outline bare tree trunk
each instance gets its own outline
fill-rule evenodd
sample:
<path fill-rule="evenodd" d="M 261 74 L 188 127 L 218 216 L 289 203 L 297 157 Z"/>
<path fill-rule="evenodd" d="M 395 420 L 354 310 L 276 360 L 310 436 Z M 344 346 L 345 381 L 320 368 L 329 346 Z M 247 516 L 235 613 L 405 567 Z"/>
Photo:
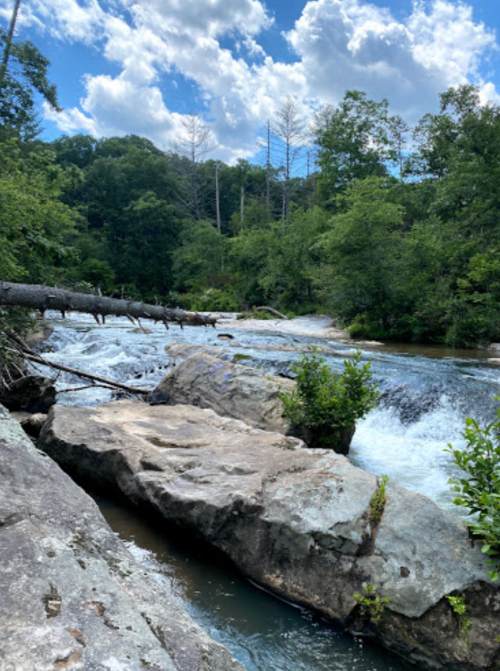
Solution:
<path fill-rule="evenodd" d="M 185 325 L 206 326 L 210 325 L 215 327 L 216 319 L 196 313 L 133 301 L 110 298 L 88 294 L 70 292 L 62 289 L 37 285 L 19 284 L 0 281 L 0 305 L 25 307 L 41 311 L 52 310 L 60 311 L 63 315 L 67 312 L 74 311 L 92 314 L 98 323 L 101 315 L 103 322 L 106 315 L 125 316 L 133 321 L 140 318 L 163 322 L 167 326 L 169 322 L 178 323 L 181 328 Z"/>
<path fill-rule="evenodd" d="M 7 69 L 11 48 L 15 27 L 16 22 L 20 3 L 20 0 L 15 0 L 15 1 L 5 45 L 2 62 L 0 66 L 0 85 L 1 85 L 5 76 Z"/>
<path fill-rule="evenodd" d="M 221 234 L 221 227 L 220 204 L 219 181 L 219 162 L 217 159 L 216 164 L 216 215 L 217 229 L 219 234 Z"/>
<path fill-rule="evenodd" d="M 243 230 L 244 226 L 244 215 L 245 193 L 245 187 L 241 185 L 240 192 L 240 222 L 241 230 Z"/>
<path fill-rule="evenodd" d="M 267 128 L 267 145 L 266 168 L 266 205 L 268 213 L 270 212 L 270 186 L 271 164 L 270 142 L 271 136 L 271 126 L 270 121 L 268 121 Z"/>

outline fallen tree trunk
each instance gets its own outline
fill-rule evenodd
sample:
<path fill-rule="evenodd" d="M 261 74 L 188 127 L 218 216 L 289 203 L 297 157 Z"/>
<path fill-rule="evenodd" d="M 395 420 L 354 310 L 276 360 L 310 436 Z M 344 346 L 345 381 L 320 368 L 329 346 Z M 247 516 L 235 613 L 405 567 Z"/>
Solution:
<path fill-rule="evenodd" d="M 46 360 L 40 355 L 34 352 L 22 339 L 22 338 L 9 329 L 6 333 L 7 337 L 13 345 L 17 354 L 23 358 L 42 365 L 61 371 L 65 372 L 96 382 L 100 383 L 109 388 L 116 388 L 134 395 L 147 396 L 152 391 L 134 387 L 117 382 L 64 365 Z"/>
<path fill-rule="evenodd" d="M 279 318 L 284 320 L 288 320 L 288 317 L 275 309 L 269 306 L 260 306 L 258 307 L 253 307 L 254 311 L 267 311 L 273 314 Z"/>
<path fill-rule="evenodd" d="M 197 313 L 134 301 L 73 292 L 57 288 L 44 286 L 13 283 L 0 281 L 0 305 L 25 307 L 41 311 L 52 310 L 60 311 L 64 316 L 66 312 L 74 311 L 92 314 L 99 324 L 99 316 L 104 320 L 107 315 L 124 316 L 132 320 L 149 319 L 163 323 L 168 327 L 168 323 L 176 323 L 180 325 L 211 326 L 215 327 L 216 318 L 201 315 Z"/>
<path fill-rule="evenodd" d="M 152 390 L 147 390 L 130 386 L 117 382 L 76 369 L 60 364 L 49 361 L 40 356 L 24 352 L 23 357 L 38 364 L 50 367 L 56 370 L 70 373 L 83 378 L 98 382 L 109 388 L 116 388 L 131 394 L 146 396 L 150 394 Z"/>

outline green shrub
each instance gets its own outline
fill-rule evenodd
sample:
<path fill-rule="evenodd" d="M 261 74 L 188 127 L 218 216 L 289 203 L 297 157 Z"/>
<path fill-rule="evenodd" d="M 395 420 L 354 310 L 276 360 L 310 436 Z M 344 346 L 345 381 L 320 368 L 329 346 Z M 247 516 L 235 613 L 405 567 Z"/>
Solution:
<path fill-rule="evenodd" d="M 467 611 L 465 601 L 465 597 L 462 595 L 451 596 L 453 595 L 447 595 L 446 597 L 458 621 L 459 631 L 460 634 L 464 639 L 468 647 L 471 647 L 468 635 L 468 630 L 472 623 L 471 621 L 467 616 Z"/>
<path fill-rule="evenodd" d="M 500 572 L 500 408 L 497 412 L 497 418 L 488 424 L 485 428 L 481 428 L 476 420 L 468 417 L 463 435 L 466 441 L 466 446 L 463 450 L 453 449 L 450 444 L 447 449 L 453 456 L 455 462 L 469 477 L 448 480 L 458 494 L 454 501 L 455 504 L 469 509 L 469 515 L 474 515 L 475 519 L 467 524 L 473 533 L 483 539 L 482 550 L 489 558 L 487 563 L 494 568 L 487 573 L 492 581 L 498 580 Z"/>
<path fill-rule="evenodd" d="M 308 431 L 311 435 L 311 446 L 337 447 L 342 431 L 350 431 L 354 426 L 355 420 L 362 418 L 377 404 L 379 395 L 376 383 L 372 382 L 372 374 L 370 370 L 370 362 L 360 366 L 361 354 L 358 350 L 351 360 L 344 360 L 344 369 L 343 373 L 333 372 L 316 352 L 303 354 L 299 359 L 298 365 L 291 368 L 296 374 L 296 386 L 292 392 L 284 392 L 280 396 L 284 406 L 284 414 L 291 422 L 294 428 Z"/>
<path fill-rule="evenodd" d="M 377 588 L 371 583 L 364 587 L 364 594 L 362 594 L 355 592 L 353 596 L 359 607 L 361 617 L 375 623 L 379 621 L 384 611 L 390 602 L 388 597 L 382 597 L 377 594 Z"/>

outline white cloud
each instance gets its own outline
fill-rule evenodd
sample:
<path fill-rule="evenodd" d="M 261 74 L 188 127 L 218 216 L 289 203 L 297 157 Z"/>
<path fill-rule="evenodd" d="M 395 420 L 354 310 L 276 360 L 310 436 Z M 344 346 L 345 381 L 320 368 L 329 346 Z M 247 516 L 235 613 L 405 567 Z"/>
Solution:
<path fill-rule="evenodd" d="M 195 85 L 210 117 L 219 143 L 218 156 L 226 161 L 250 155 L 256 150 L 256 133 L 274 112 L 281 98 L 291 95 L 315 105 L 322 102 L 338 103 L 346 89 L 360 89 L 376 100 L 387 97 L 393 110 L 413 121 L 437 105 L 437 93 L 470 80 L 482 87 L 482 97 L 499 100 L 493 83 L 480 79 L 480 64 L 495 45 L 495 35 L 482 24 L 475 22 L 470 5 L 449 0 L 417 1 L 405 22 L 396 20 L 390 11 L 361 0 L 309 0 L 292 30 L 283 35 L 292 51 L 291 63 L 273 59 L 259 44 L 259 34 L 273 23 L 265 4 L 259 0 L 115 0 L 105 6 L 94 0 L 25 0 L 23 6 L 23 21 L 60 39 L 79 41 L 101 50 L 104 57 L 122 69 L 120 75 L 114 78 L 93 73 L 85 80 L 86 94 L 79 105 L 57 117 L 60 128 L 67 132 L 79 129 L 99 135 L 133 133 L 145 135 L 165 149 L 179 128 L 179 117 L 169 109 L 169 92 L 162 92 L 163 74 L 168 71 L 180 81 L 184 78 Z M 0 0 L 0 14 L 5 16 L 11 0 Z M 230 50 L 233 38 L 241 48 Z M 46 111 L 47 118 L 54 119 L 54 112 Z"/>
<path fill-rule="evenodd" d="M 435 104 L 438 93 L 470 79 L 482 84 L 478 76 L 478 65 L 482 57 L 495 43 L 494 34 L 482 25 L 473 22 L 471 8 L 465 4 L 439 0 L 430 3 L 416 2 L 406 24 L 396 21 L 388 11 L 358 0 L 311 0 L 305 7 L 301 17 L 286 37 L 300 59 L 306 73 L 310 95 L 331 102 L 337 102 L 347 88 L 361 89 L 376 100 L 386 96 L 396 111 L 411 117 L 422 114 Z"/>
<path fill-rule="evenodd" d="M 461 3 L 453 4 L 445 0 L 436 0 L 428 12 L 422 1 L 416 3 L 407 26 L 414 36 L 414 58 L 427 69 L 442 71 L 449 85 L 465 82 L 468 76 L 477 76 L 479 62 L 486 49 L 495 47 L 495 37 L 492 31 L 488 31 L 483 24 L 474 23 L 472 7 Z"/>
<path fill-rule="evenodd" d="M 123 0 L 130 10 L 140 22 L 144 24 L 153 23 L 160 28 L 176 34 L 195 33 L 216 37 L 232 32 L 236 32 L 246 35 L 256 35 L 262 30 L 270 26 L 272 22 L 263 3 L 259 0 L 168 0 Z"/>

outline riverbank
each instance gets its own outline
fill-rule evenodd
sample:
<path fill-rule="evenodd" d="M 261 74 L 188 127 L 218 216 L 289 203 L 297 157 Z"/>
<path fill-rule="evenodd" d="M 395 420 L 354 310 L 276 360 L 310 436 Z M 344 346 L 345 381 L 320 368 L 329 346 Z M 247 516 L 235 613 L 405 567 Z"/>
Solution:
<path fill-rule="evenodd" d="M 500 365 L 500 344 L 494 343 L 487 347 L 479 347 L 471 349 L 455 348 L 445 345 L 406 343 L 360 339 L 351 337 L 348 330 L 335 326 L 332 318 L 326 315 L 308 315 L 287 320 L 277 319 L 237 319 L 237 313 L 205 313 L 217 316 L 217 327 L 222 330 L 233 331 L 258 331 L 264 333 L 281 333 L 287 335 L 307 336 L 336 341 L 345 345 L 350 345 L 354 348 L 390 352 L 398 354 L 422 355 L 431 358 L 442 358 L 451 357 L 455 358 L 484 360 L 493 365 Z"/>

